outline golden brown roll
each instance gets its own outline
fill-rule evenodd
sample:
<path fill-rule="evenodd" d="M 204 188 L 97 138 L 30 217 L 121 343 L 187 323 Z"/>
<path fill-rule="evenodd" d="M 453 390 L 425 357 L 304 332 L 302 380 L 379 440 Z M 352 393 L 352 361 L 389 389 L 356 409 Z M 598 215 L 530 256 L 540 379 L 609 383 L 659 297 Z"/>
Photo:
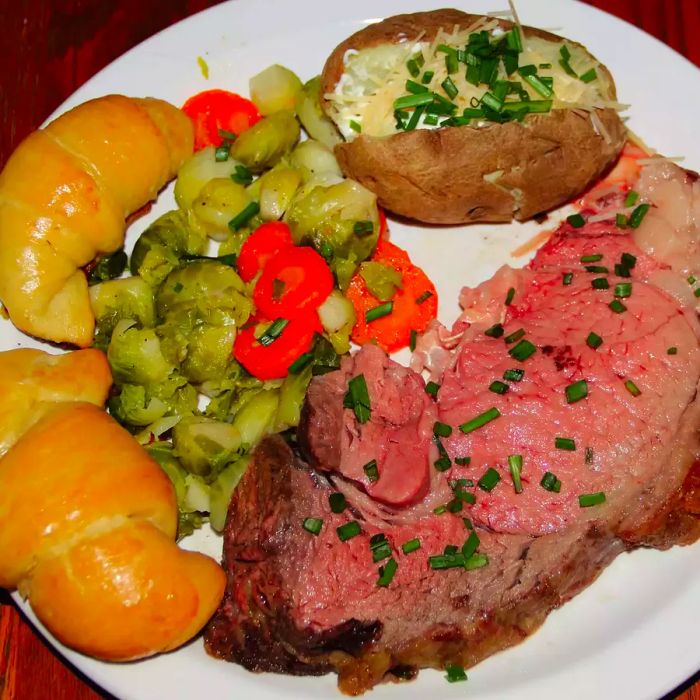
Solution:
<path fill-rule="evenodd" d="M 95 320 L 89 302 L 86 278 L 82 268 L 100 255 L 113 252 L 123 245 L 126 217 L 155 197 L 193 149 L 192 122 L 179 109 L 161 100 L 129 98 L 119 95 L 110 95 L 83 103 L 27 137 L 11 156 L 0 176 L 0 298 L 15 325 L 26 333 L 56 342 L 65 342 L 83 347 L 91 345 Z"/>
<path fill-rule="evenodd" d="M 173 487 L 167 476 L 139 444 L 101 408 L 112 380 L 101 352 L 89 349 L 55 357 L 32 349 L 0 352 L 0 586 L 19 589 L 51 632 L 66 645 L 87 654 L 112 661 L 131 660 L 176 648 L 197 633 L 215 610 L 224 591 L 225 575 L 212 558 L 178 549 L 174 541 L 177 525 L 177 507 Z"/>

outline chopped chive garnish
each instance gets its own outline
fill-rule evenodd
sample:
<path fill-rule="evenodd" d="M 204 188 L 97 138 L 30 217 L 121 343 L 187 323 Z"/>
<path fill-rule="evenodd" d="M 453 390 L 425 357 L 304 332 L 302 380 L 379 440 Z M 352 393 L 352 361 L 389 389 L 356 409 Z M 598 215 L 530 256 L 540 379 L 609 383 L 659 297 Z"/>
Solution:
<path fill-rule="evenodd" d="M 366 382 L 363 374 L 359 374 L 348 381 L 348 390 L 345 396 L 344 402 L 344 406 L 348 408 L 352 408 L 359 423 L 364 423 L 369 420 L 371 413 L 371 405 Z"/>
<path fill-rule="evenodd" d="M 459 426 L 461 432 L 468 434 L 501 416 L 500 412 L 497 408 L 493 407 Z"/>
<path fill-rule="evenodd" d="M 620 263 L 616 263 L 614 266 L 614 272 L 616 276 L 629 278 L 631 275 L 630 269 Z"/>
<path fill-rule="evenodd" d="M 409 131 L 413 130 L 417 127 L 425 109 L 425 106 L 421 105 L 421 106 L 416 107 L 409 120 L 405 127 L 405 131 Z"/>
<path fill-rule="evenodd" d="M 487 555 L 483 554 L 473 554 L 469 559 L 465 561 L 464 566 L 465 570 L 475 570 L 487 566 L 489 562 Z"/>
<path fill-rule="evenodd" d="M 361 237 L 372 234 L 374 231 L 374 223 L 369 220 L 359 220 L 354 223 L 353 228 L 353 233 Z"/>
<path fill-rule="evenodd" d="M 512 302 L 514 298 L 515 294 L 516 291 L 514 287 L 512 287 L 508 290 L 505 301 L 505 305 L 507 306 L 511 305 Z"/>
<path fill-rule="evenodd" d="M 471 461 L 471 457 L 467 456 L 465 457 L 456 457 L 454 461 L 457 465 L 462 466 L 467 466 L 469 465 Z"/>
<path fill-rule="evenodd" d="M 526 370 L 514 368 L 516 369 L 509 369 L 504 372 L 503 377 L 506 381 L 520 382 L 523 378 Z"/>
<path fill-rule="evenodd" d="M 260 212 L 260 204 L 254 201 L 249 203 L 246 207 L 228 222 L 228 226 L 232 231 L 237 231 L 250 221 L 255 216 Z"/>
<path fill-rule="evenodd" d="M 453 555 L 457 553 L 458 551 L 458 547 L 454 545 L 446 545 L 443 553 L 446 555 Z"/>
<path fill-rule="evenodd" d="M 377 586 L 384 587 L 389 585 L 393 579 L 398 567 L 397 562 L 392 557 L 384 566 L 379 568 L 379 578 L 377 581 Z"/>
<path fill-rule="evenodd" d="M 291 374 L 296 375 L 300 373 L 313 361 L 314 357 L 313 352 L 306 352 L 301 355 L 289 366 L 288 371 Z"/>
<path fill-rule="evenodd" d="M 488 492 L 492 491 L 501 479 L 499 474 L 494 468 L 488 468 L 487 470 L 478 481 L 477 484 L 481 489 Z"/>
<path fill-rule="evenodd" d="M 234 132 L 220 128 L 218 128 L 217 131 L 218 135 L 223 139 L 233 142 L 238 138 L 238 135 Z"/>
<path fill-rule="evenodd" d="M 529 340 L 522 340 L 509 350 L 508 353 L 513 359 L 523 362 L 530 357 L 536 352 L 536 348 Z"/>
<path fill-rule="evenodd" d="M 575 440 L 570 438 L 560 437 L 555 437 L 555 446 L 557 449 L 569 451 L 575 451 L 576 447 Z"/>
<path fill-rule="evenodd" d="M 636 228 L 640 225 L 647 213 L 651 204 L 645 203 L 636 207 L 630 215 L 628 221 L 628 225 L 632 228 Z"/>
<path fill-rule="evenodd" d="M 352 521 L 339 526 L 335 529 L 340 540 L 344 542 L 360 534 L 361 530 L 361 527 L 359 523 L 355 521 Z"/>
<path fill-rule="evenodd" d="M 329 505 L 332 512 L 338 514 L 343 512 L 347 506 L 347 502 L 345 496 L 341 493 L 335 492 L 329 495 Z"/>
<path fill-rule="evenodd" d="M 585 453 L 584 460 L 585 464 L 589 465 L 593 463 L 594 453 L 593 448 L 589 446 L 588 445 L 585 449 Z"/>
<path fill-rule="evenodd" d="M 700 287 L 696 289 L 695 288 L 694 295 L 696 297 L 700 297 Z"/>
<path fill-rule="evenodd" d="M 583 494 L 579 495 L 578 499 L 580 507 L 584 508 L 593 506 L 601 504 L 606 501 L 606 497 L 604 492 L 595 492 L 597 493 Z"/>
<path fill-rule="evenodd" d="M 582 74 L 579 78 L 583 83 L 589 83 L 593 81 L 597 78 L 596 69 L 592 68 Z"/>
<path fill-rule="evenodd" d="M 503 101 L 499 99 L 493 94 L 490 92 L 486 92 L 481 99 L 481 103 L 490 109 L 496 112 L 500 112 L 503 107 Z"/>
<path fill-rule="evenodd" d="M 451 75 L 457 73 L 459 69 L 459 61 L 456 53 L 448 53 L 445 57 L 445 64 L 448 75 Z M 453 99 L 454 95 L 450 95 L 451 99 Z M 457 94 L 455 91 L 455 96 Z"/>
<path fill-rule="evenodd" d="M 484 331 L 484 334 L 489 337 L 498 338 L 504 335 L 504 329 L 501 323 L 497 323 L 492 326 L 488 328 Z"/>
<path fill-rule="evenodd" d="M 509 388 L 507 384 L 498 380 L 496 380 L 490 384 L 489 389 L 492 392 L 501 395 L 506 394 Z"/>
<path fill-rule="evenodd" d="M 444 504 L 433 509 L 433 513 L 437 515 L 441 515 L 447 512 L 447 508 Z"/>
<path fill-rule="evenodd" d="M 462 501 L 458 498 L 454 498 L 447 504 L 447 508 L 448 512 L 455 514 L 461 512 L 463 505 Z M 465 495 L 471 495 L 470 493 Z"/>
<path fill-rule="evenodd" d="M 428 559 L 428 563 L 431 568 L 435 570 L 463 567 L 465 563 L 464 556 L 460 553 L 455 553 L 453 554 L 445 554 L 430 556 Z"/>
<path fill-rule="evenodd" d="M 250 170 L 246 167 L 242 165 L 236 165 L 234 171 L 230 176 L 233 181 L 239 184 L 248 185 L 252 183 L 253 179 L 253 175 Z"/>
<path fill-rule="evenodd" d="M 590 273 L 607 274 L 609 271 L 607 267 L 598 265 L 585 265 L 585 270 Z"/>
<path fill-rule="evenodd" d="M 455 495 L 455 499 L 459 500 L 460 502 L 464 502 L 473 505 L 476 503 L 476 499 L 475 495 L 467 491 L 462 490 L 460 487 L 454 490 Z"/>
<path fill-rule="evenodd" d="M 568 403 L 574 403 L 588 396 L 588 386 L 586 380 L 580 380 L 566 386 L 565 391 L 566 399 Z"/>
<path fill-rule="evenodd" d="M 455 84 L 451 78 L 447 77 L 441 84 L 442 88 L 448 96 L 452 100 L 456 97 L 459 91 Z M 456 72 L 456 68 L 455 71 L 447 71 L 450 72 Z M 449 56 L 445 58 L 449 59 Z"/>
<path fill-rule="evenodd" d="M 627 217 L 622 213 L 617 213 L 615 217 L 616 226 L 619 228 L 623 229 L 627 227 Z"/>
<path fill-rule="evenodd" d="M 467 539 L 462 547 L 462 553 L 465 559 L 470 558 L 474 554 L 475 554 L 480 544 L 480 539 L 475 531 L 472 530 L 469 535 Z"/>
<path fill-rule="evenodd" d="M 538 66 L 539 69 L 550 69 L 552 68 L 552 64 L 550 63 L 540 63 Z"/>
<path fill-rule="evenodd" d="M 626 380 L 624 383 L 625 387 L 633 397 L 637 397 L 641 395 L 642 392 L 632 380 Z"/>
<path fill-rule="evenodd" d="M 553 95 L 553 90 L 545 81 L 536 75 L 532 74 L 533 75 L 524 75 L 523 78 L 535 91 L 543 97 L 548 98 Z"/>
<path fill-rule="evenodd" d="M 415 299 L 415 303 L 419 305 L 426 301 L 428 299 L 433 296 L 432 292 L 428 290 L 427 290 L 421 294 Z"/>
<path fill-rule="evenodd" d="M 428 92 L 428 88 L 416 82 L 411 80 L 406 80 L 405 87 L 407 91 L 413 94 L 420 94 Z"/>
<path fill-rule="evenodd" d="M 590 348 L 595 349 L 599 348 L 603 343 L 603 339 L 599 335 L 592 331 L 588 335 L 586 339 L 586 343 Z"/>
<path fill-rule="evenodd" d="M 614 288 L 614 296 L 618 298 L 626 298 L 631 296 L 632 290 L 632 283 L 617 283 Z"/>
<path fill-rule="evenodd" d="M 543 476 L 539 484 L 546 490 L 552 492 L 559 493 L 561 489 L 561 481 L 551 472 L 547 471 Z"/>
<path fill-rule="evenodd" d="M 609 308 L 615 313 L 622 313 L 626 311 L 627 307 L 621 302 L 617 299 L 615 299 L 608 304 Z"/>
<path fill-rule="evenodd" d="M 415 351 L 417 342 L 417 332 L 414 328 L 410 331 L 409 342 L 409 348 L 411 352 Z"/>
<path fill-rule="evenodd" d="M 434 126 L 438 124 L 438 119 L 437 115 L 433 115 L 429 114 L 427 115 L 426 115 L 423 121 L 424 124 Z"/>
<path fill-rule="evenodd" d="M 599 278 L 592 279 L 591 286 L 595 289 L 600 290 L 604 290 L 609 289 L 610 285 L 608 279 L 603 277 Z"/>
<path fill-rule="evenodd" d="M 425 386 L 425 390 L 427 394 L 433 397 L 436 397 L 441 386 L 437 382 L 429 381 Z"/>
<path fill-rule="evenodd" d="M 523 48 L 521 36 L 519 27 L 516 25 L 510 30 L 506 33 L 506 43 L 508 48 L 518 53 L 522 52 Z"/>
<path fill-rule="evenodd" d="M 521 455 L 510 455 L 508 458 L 508 463 L 512 481 L 513 481 L 514 489 L 516 494 L 520 494 L 523 490 L 521 478 L 523 459 Z"/>
<path fill-rule="evenodd" d="M 673 346 L 668 348 L 667 353 L 669 355 L 675 355 L 679 352 L 678 351 L 677 347 Z"/>
<path fill-rule="evenodd" d="M 696 282 L 697 281 L 695 277 L 691 275 L 687 277 L 687 281 L 689 285 L 694 285 Z"/>
<path fill-rule="evenodd" d="M 525 335 L 525 330 L 521 328 L 514 332 L 504 338 L 505 343 L 510 344 L 519 340 Z"/>
<path fill-rule="evenodd" d="M 451 460 L 440 439 L 437 435 L 433 435 L 433 440 L 438 450 L 440 456 L 433 464 L 436 469 L 441 472 L 449 470 L 451 468 L 452 464 Z"/>
<path fill-rule="evenodd" d="M 433 428 L 433 433 L 438 436 L 443 437 L 449 437 L 452 433 L 452 427 L 446 424 L 439 421 L 435 421 Z"/>
<path fill-rule="evenodd" d="M 288 324 L 290 320 L 286 319 L 278 318 L 271 324 L 267 328 L 263 334 L 257 339 L 260 344 L 264 346 L 267 346 L 273 343 L 282 333 L 285 328 Z"/>
<path fill-rule="evenodd" d="M 355 120 L 350 120 L 349 123 L 350 128 L 357 133 L 361 133 L 362 129 L 361 124 Z"/>
<path fill-rule="evenodd" d="M 592 254 L 588 255 L 585 255 L 580 258 L 581 263 L 592 263 L 601 261 L 603 258 L 603 254 Z"/>
<path fill-rule="evenodd" d="M 428 104 L 434 101 L 433 95 L 429 91 L 424 93 L 404 96 L 396 99 L 393 106 L 396 111 Z"/>
<path fill-rule="evenodd" d="M 376 459 L 373 459 L 363 466 L 363 470 L 365 474 L 370 482 L 375 482 L 379 479 L 378 468 Z"/>
<path fill-rule="evenodd" d="M 629 253 L 623 253 L 621 256 L 621 264 L 630 269 L 634 268 L 636 264 L 637 260 L 636 256 Z"/>
<path fill-rule="evenodd" d="M 420 67 L 415 59 L 409 59 L 406 64 L 407 69 L 411 76 L 416 77 L 420 74 Z"/>
<path fill-rule="evenodd" d="M 563 276 L 563 285 L 567 286 L 571 284 L 573 279 L 573 273 L 569 272 L 570 273 L 564 273 Z"/>
<path fill-rule="evenodd" d="M 434 71 L 425 71 L 422 77 L 421 78 L 421 84 L 422 82 L 425 86 L 426 85 L 430 83 L 434 75 Z"/>
<path fill-rule="evenodd" d="M 224 162 L 228 160 L 230 151 L 230 144 L 225 142 L 215 149 L 215 161 L 220 162 Z"/>
<path fill-rule="evenodd" d="M 391 557 L 392 553 L 391 547 L 384 535 L 380 535 L 383 539 L 373 542 L 375 536 L 370 540 L 370 546 L 373 562 L 377 563 Z"/>
<path fill-rule="evenodd" d="M 302 527 L 307 531 L 316 536 L 318 536 L 322 528 L 323 524 L 323 520 L 319 518 L 310 517 L 303 520 Z"/>
<path fill-rule="evenodd" d="M 391 314 L 393 310 L 393 301 L 388 301 L 368 310 L 365 315 L 365 321 L 368 323 Z"/>
<path fill-rule="evenodd" d="M 421 545 L 420 541 L 417 537 L 408 541 L 401 546 L 402 550 L 404 554 L 409 554 L 420 549 Z"/>
<path fill-rule="evenodd" d="M 624 202 L 624 207 L 628 208 L 629 207 L 633 207 L 637 202 L 639 198 L 639 193 L 635 191 L 631 190 L 627 193 Z"/>

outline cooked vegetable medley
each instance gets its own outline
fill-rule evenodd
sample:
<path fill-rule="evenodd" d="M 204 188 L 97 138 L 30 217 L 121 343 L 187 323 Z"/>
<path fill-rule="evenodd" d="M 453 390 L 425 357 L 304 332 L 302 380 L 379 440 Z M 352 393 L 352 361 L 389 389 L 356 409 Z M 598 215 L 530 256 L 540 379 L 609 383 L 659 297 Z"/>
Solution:
<path fill-rule="evenodd" d="M 384 241 L 382 258 L 374 251 L 387 229 L 373 194 L 354 181 L 344 179 L 331 149 L 338 132 L 318 106 L 318 78 L 303 85 L 294 73 L 275 64 L 250 80 L 252 100 L 221 90 L 210 90 L 190 98 L 183 108 L 196 125 L 195 153 L 180 169 L 175 187 L 176 209 L 161 216 L 139 235 L 127 265 L 131 276 L 122 276 L 128 261 L 123 250 L 99 261 L 90 274 L 90 297 L 96 319 L 95 344 L 107 353 L 116 386 L 109 403 L 110 413 L 138 437 L 174 483 L 180 511 L 179 536 L 186 536 L 208 518 L 215 529 L 222 530 L 230 495 L 247 467 L 249 451 L 268 433 L 288 431 L 291 440 L 311 376 L 337 368 L 351 341 L 376 342 L 398 350 L 435 315 L 435 298 L 423 304 L 405 298 L 435 289 L 405 253 Z M 366 301 L 377 297 L 387 304 L 376 330 Z M 300 142 L 302 125 L 312 138 Z M 360 285 L 363 279 L 368 289 L 350 293 Z"/>

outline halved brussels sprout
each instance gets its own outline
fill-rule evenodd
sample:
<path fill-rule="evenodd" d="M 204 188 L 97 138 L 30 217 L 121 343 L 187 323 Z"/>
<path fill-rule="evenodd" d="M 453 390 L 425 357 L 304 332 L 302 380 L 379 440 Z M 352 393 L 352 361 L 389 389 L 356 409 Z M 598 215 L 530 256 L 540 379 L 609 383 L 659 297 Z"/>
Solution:
<path fill-rule="evenodd" d="M 310 139 L 297 145 L 290 155 L 290 164 L 301 172 L 305 183 L 321 176 L 330 176 L 340 182 L 343 178 L 343 174 L 333 152 L 320 142 Z M 334 181 L 327 184 L 335 184 Z"/>
<path fill-rule="evenodd" d="M 299 123 L 291 110 L 282 110 L 263 118 L 253 126 L 241 133 L 231 147 L 231 156 L 255 173 L 259 173 L 279 162 L 286 154 L 290 152 L 298 140 L 300 135 Z"/>
<path fill-rule="evenodd" d="M 329 187 L 317 186 L 299 193 L 290 206 L 284 220 L 289 224 L 295 244 L 311 243 L 329 263 L 335 274 L 340 288 L 345 290 L 359 263 L 369 258 L 375 248 L 379 232 L 379 218 L 375 195 L 357 182 L 348 179 Z"/>
<path fill-rule="evenodd" d="M 181 259 L 187 256 L 205 254 L 208 242 L 204 228 L 189 211 L 173 210 L 160 217 L 143 232 L 135 244 L 131 257 L 130 268 L 132 275 L 139 275 L 151 285 L 156 287 L 175 268 L 180 264 Z"/>
<path fill-rule="evenodd" d="M 175 368 L 173 364 L 169 363 L 163 355 L 160 345 L 160 341 L 153 328 L 137 328 L 133 319 L 124 319 L 119 321 L 114 329 L 107 351 L 107 356 L 115 381 L 119 383 L 127 383 L 149 385 L 164 382 Z"/>
<path fill-rule="evenodd" d="M 214 483 L 212 483 L 210 490 L 210 523 L 213 529 L 220 533 L 224 528 L 227 513 L 232 494 L 246 470 L 250 461 L 249 457 L 243 456 L 223 469 Z"/>
<path fill-rule="evenodd" d="M 282 110 L 294 110 L 296 99 L 302 88 L 301 81 L 294 72 L 278 64 L 274 64 L 252 77 L 249 82 L 249 90 L 251 99 L 258 108 L 261 114 L 266 115 Z"/>
<path fill-rule="evenodd" d="M 181 367 L 183 374 L 192 382 L 198 384 L 208 380 L 212 380 L 223 375 L 230 360 L 234 341 L 236 336 L 236 326 L 232 324 L 220 326 L 202 325 L 195 328 L 190 336 L 187 346 L 187 355 Z"/>
<path fill-rule="evenodd" d="M 265 221 L 273 221 L 281 219 L 287 209 L 302 181 L 302 177 L 298 171 L 290 168 L 276 168 L 260 177 L 260 216 Z"/>
<path fill-rule="evenodd" d="M 143 327 L 152 327 L 155 322 L 155 307 L 152 289 L 142 278 L 136 276 L 103 282 L 89 287 L 89 296 L 96 323 L 96 334 L 95 345 L 102 349 L 106 349 L 113 330 L 119 321 L 126 318 L 134 319 Z"/>
<path fill-rule="evenodd" d="M 119 393 L 111 397 L 108 402 L 109 413 L 121 424 L 128 428 L 148 426 L 164 416 L 168 410 L 168 405 L 158 397 L 148 397 L 145 386 L 132 384 L 124 384 L 119 387 Z"/>
<path fill-rule="evenodd" d="M 254 394 L 234 415 L 233 424 L 237 429 L 241 437 L 242 446 L 249 451 L 267 434 L 272 430 L 280 399 L 278 390 L 264 390 Z"/>
<path fill-rule="evenodd" d="M 173 430 L 173 442 L 175 449 L 175 453 L 184 467 L 190 472 L 200 476 L 209 482 L 213 481 L 223 468 L 238 458 L 242 442 L 240 431 L 233 425 L 202 416 L 183 417 Z"/>
<path fill-rule="evenodd" d="M 217 240 L 222 240 L 229 236 L 230 230 L 228 224 L 234 217 L 245 209 L 252 201 L 244 186 L 233 181 L 229 178 L 215 178 L 206 183 L 201 190 L 199 195 L 192 204 L 192 210 L 197 218 L 202 224 L 208 235 Z"/>
<path fill-rule="evenodd" d="M 284 380 L 280 389 L 280 396 L 273 432 L 281 432 L 299 424 L 301 411 L 307 388 L 312 376 L 312 370 L 310 365 L 297 374 L 289 374 Z"/>
<path fill-rule="evenodd" d="M 242 165 L 231 157 L 223 161 L 217 161 L 215 155 L 215 149 L 212 145 L 195 153 L 183 164 L 178 172 L 174 194 L 178 206 L 183 209 L 189 209 L 200 194 L 203 187 L 211 180 L 217 178 L 228 178 L 236 172 L 236 166 Z"/>
<path fill-rule="evenodd" d="M 334 146 L 340 143 L 342 139 L 334 123 L 324 113 L 320 105 L 320 76 L 316 76 L 303 85 L 302 91 L 297 95 L 296 111 L 302 125 L 310 137 L 319 141 L 332 150 Z"/>
<path fill-rule="evenodd" d="M 100 257 L 89 273 L 87 282 L 91 285 L 117 278 L 123 273 L 127 265 L 128 257 L 124 250 L 120 249 L 110 254 Z"/>

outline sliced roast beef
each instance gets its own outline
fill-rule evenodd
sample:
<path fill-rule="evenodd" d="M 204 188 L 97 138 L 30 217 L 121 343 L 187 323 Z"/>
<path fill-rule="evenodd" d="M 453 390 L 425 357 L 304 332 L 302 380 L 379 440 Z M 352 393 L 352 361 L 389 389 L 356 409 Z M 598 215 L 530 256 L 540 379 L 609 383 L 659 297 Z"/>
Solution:
<path fill-rule="evenodd" d="M 209 652 L 256 670 L 311 674 L 337 670 L 342 691 L 355 695 L 386 679 L 408 677 L 421 667 L 467 666 L 526 637 L 556 608 L 585 586 L 620 552 L 639 546 L 667 547 L 700 537 L 700 400 L 700 353 L 696 298 L 680 293 L 677 281 L 699 271 L 700 190 L 691 177 L 666 163 L 643 169 L 638 187 L 654 206 L 637 229 L 614 225 L 625 192 L 609 193 L 584 213 L 593 221 L 580 228 L 565 223 L 524 270 L 504 269 L 476 290 L 464 289 L 460 300 L 464 313 L 451 330 L 435 327 L 416 353 L 440 388 L 428 394 L 420 374 L 397 365 L 375 347 L 364 347 L 337 372 L 313 379 L 298 436 L 304 460 L 275 437 L 259 447 L 231 502 L 225 535 L 224 562 L 229 578 L 225 599 L 205 635 Z M 368 398 L 358 413 L 348 386 L 358 376 L 366 383 Z M 686 213 L 664 211 L 683 205 Z"/>

